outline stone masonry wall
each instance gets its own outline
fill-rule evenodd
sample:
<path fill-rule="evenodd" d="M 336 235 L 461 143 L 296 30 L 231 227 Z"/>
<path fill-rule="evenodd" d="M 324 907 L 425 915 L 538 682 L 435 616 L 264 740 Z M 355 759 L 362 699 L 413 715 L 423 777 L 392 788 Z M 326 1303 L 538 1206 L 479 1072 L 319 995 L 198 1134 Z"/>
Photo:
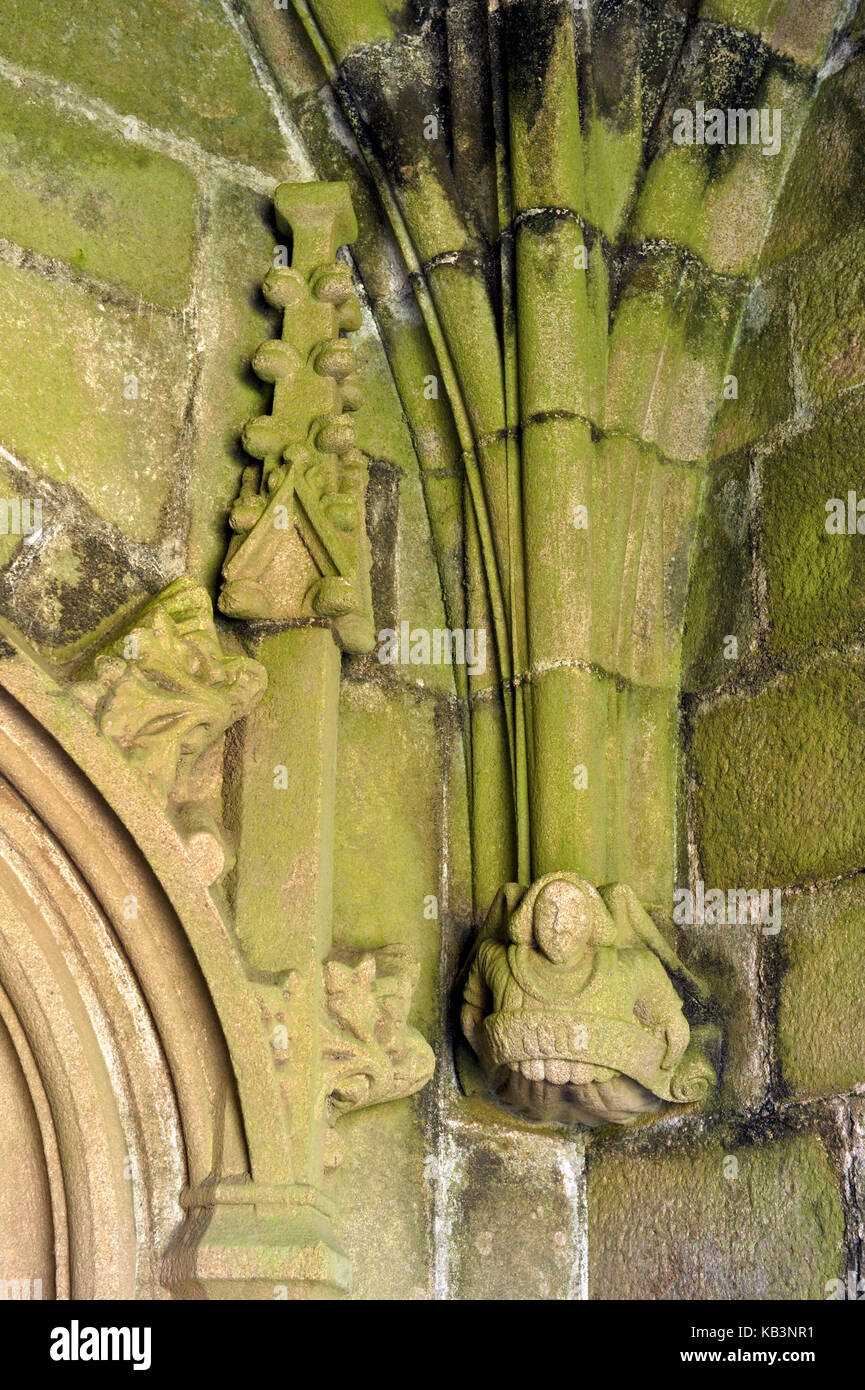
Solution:
<path fill-rule="evenodd" d="M 827 1280 L 865 1273 L 865 1012 L 862 1008 L 865 814 L 858 784 L 865 738 L 862 537 L 826 534 L 825 502 L 865 484 L 865 54 L 824 82 L 774 221 L 734 367 L 740 391 L 720 420 L 695 558 L 686 630 L 680 884 L 783 890 L 782 930 L 774 937 L 747 926 L 680 933 L 679 950 L 710 980 L 727 1040 L 722 1094 L 712 1114 L 660 1121 L 632 1135 L 592 1137 L 585 1166 L 582 1134 L 516 1122 L 488 1099 L 470 1056 L 455 1042 L 454 981 L 473 922 L 463 735 L 465 714 L 448 669 L 383 667 L 372 656 L 344 661 L 339 748 L 335 917 L 339 937 L 368 947 L 403 940 L 422 963 L 413 1019 L 437 1049 L 437 1078 L 420 1096 L 352 1114 L 340 1122 L 346 1157 L 331 1182 L 358 1298 L 824 1298 Z M 241 466 L 240 425 L 267 405 L 249 357 L 276 324 L 258 288 L 274 252 L 271 194 L 277 181 L 321 176 L 298 134 L 299 116 L 271 75 L 279 45 L 313 125 L 328 126 L 330 105 L 295 27 L 268 0 L 151 0 L 134 4 L 0 1 L 0 497 L 42 502 L 42 526 L 31 536 L 0 535 L 0 613 L 55 662 L 74 661 L 116 613 L 186 571 L 214 588 Z M 357 347 L 366 396 L 358 438 L 371 463 L 369 502 L 376 627 L 447 626 L 417 458 L 373 318 L 367 311 Z M 728 636 L 738 637 L 738 658 L 724 657 Z"/>
<path fill-rule="evenodd" d="M 863 803 L 859 788 L 863 746 L 863 537 L 826 534 L 826 502 L 865 487 L 865 239 L 865 54 L 823 82 L 780 201 L 747 310 L 734 365 L 739 394 L 721 413 L 695 553 L 685 635 L 686 655 L 681 730 L 685 755 L 680 883 L 723 889 L 782 889 L 780 931 L 764 934 L 758 924 L 680 929 L 682 953 L 711 978 L 727 1037 L 723 1084 L 717 1112 L 706 1119 L 661 1123 L 641 1135 L 596 1142 L 588 1162 L 590 1292 L 592 1297 L 825 1299 L 834 1279 L 862 1278 L 865 1223 L 865 1081 Z"/>

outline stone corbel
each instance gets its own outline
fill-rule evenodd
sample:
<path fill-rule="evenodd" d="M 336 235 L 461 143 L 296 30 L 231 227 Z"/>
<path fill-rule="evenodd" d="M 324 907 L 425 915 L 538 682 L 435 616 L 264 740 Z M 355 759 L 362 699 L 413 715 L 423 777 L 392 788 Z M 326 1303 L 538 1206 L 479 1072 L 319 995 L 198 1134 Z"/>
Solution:
<path fill-rule="evenodd" d="M 665 941 L 631 889 L 621 883 L 596 888 L 575 873 L 547 874 L 529 888 L 509 883 L 498 893 L 467 963 L 461 1018 L 463 1032 L 480 1060 L 490 1086 L 506 1104 L 531 1119 L 584 1124 L 630 1124 L 665 1105 L 687 1105 L 705 1100 L 716 1080 L 712 1057 L 720 1038 L 711 1025 L 692 1029 L 685 1018 L 680 997 L 669 976 L 676 975 L 699 996 L 700 987 Z"/>

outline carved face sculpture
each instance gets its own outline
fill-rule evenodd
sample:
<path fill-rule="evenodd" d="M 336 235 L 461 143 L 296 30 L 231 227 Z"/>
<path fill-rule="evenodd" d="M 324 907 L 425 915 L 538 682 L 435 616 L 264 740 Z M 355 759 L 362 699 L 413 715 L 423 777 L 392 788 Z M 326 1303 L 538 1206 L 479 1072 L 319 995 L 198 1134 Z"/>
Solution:
<path fill-rule="evenodd" d="M 536 945 L 552 964 L 568 964 L 590 944 L 597 911 L 587 892 L 566 879 L 558 879 L 545 886 L 537 896 L 533 916 L 533 932 Z"/>

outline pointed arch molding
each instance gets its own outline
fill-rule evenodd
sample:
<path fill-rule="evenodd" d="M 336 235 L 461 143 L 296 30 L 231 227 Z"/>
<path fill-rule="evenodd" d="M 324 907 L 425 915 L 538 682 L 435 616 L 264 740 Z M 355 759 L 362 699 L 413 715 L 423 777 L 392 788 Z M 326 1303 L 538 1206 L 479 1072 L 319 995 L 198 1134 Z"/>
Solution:
<path fill-rule="evenodd" d="M 30 1087 L 50 1177 L 57 1294 L 75 1297 L 159 1297 L 161 1256 L 184 1217 L 181 1196 L 224 1172 L 247 1173 L 252 1153 L 266 1163 L 275 1142 L 241 1120 L 243 1103 L 268 1097 L 266 1058 L 243 1057 L 243 1034 L 257 1032 L 258 1023 L 220 907 L 201 887 L 181 837 L 119 754 L 51 678 L 21 656 L 6 656 L 0 666 L 0 1007 Z M 7 1277 L 28 1278 L 20 1269 Z"/>
<path fill-rule="evenodd" d="M 27 1082 L 50 1194 L 52 1268 L 0 1270 L 0 1278 L 54 1286 L 58 1297 L 255 1297 L 303 1296 L 314 1284 L 340 1292 L 349 1286 L 349 1264 L 330 1233 L 330 1214 L 325 1197 L 293 1179 L 291 1122 L 258 999 L 246 976 L 221 888 L 203 883 L 200 864 L 180 830 L 114 744 L 96 729 L 86 710 L 40 664 L 4 642 L 0 666 L 0 1014 Z"/>

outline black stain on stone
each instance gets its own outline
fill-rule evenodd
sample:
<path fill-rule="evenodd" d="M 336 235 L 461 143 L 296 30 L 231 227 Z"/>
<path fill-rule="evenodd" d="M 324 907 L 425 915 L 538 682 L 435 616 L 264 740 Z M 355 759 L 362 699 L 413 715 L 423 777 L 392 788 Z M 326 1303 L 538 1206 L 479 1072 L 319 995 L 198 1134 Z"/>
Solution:
<path fill-rule="evenodd" d="M 697 102 L 702 101 L 706 109 L 735 110 L 761 109 L 765 104 L 765 85 L 770 73 L 776 73 L 789 81 L 805 84 L 809 83 L 790 61 L 779 57 L 756 35 L 724 26 L 701 21 L 696 25 L 676 82 L 671 90 L 665 110 L 664 129 L 659 132 L 659 145 L 672 142 L 672 115 L 675 108 L 695 111 Z M 737 155 L 738 149 L 730 150 L 725 144 L 711 145 L 695 145 L 711 173 Z"/>
<path fill-rule="evenodd" d="M 447 58 L 441 46 L 432 36 L 426 44 L 398 41 L 357 50 L 347 56 L 338 71 L 333 86 L 345 110 L 355 113 L 393 183 L 398 187 L 413 187 L 422 168 L 429 167 L 448 196 L 456 202 L 450 163 L 451 143 Z M 434 138 L 425 137 L 425 123 L 431 115 L 438 119 L 438 135 Z"/>
<path fill-rule="evenodd" d="M 640 26 L 641 40 L 640 67 L 644 161 L 648 162 L 649 152 L 658 119 L 663 107 L 665 98 L 693 27 L 699 8 L 699 0 L 684 0 L 679 4 L 670 3 L 666 0 L 640 0 Z"/>
<path fill-rule="evenodd" d="M 642 33 L 640 27 L 640 7 L 636 0 L 599 0 L 593 14 L 591 36 L 592 73 L 595 110 L 598 115 L 616 125 L 631 125 L 633 105 L 639 101 L 641 88 L 639 79 Z"/>
<path fill-rule="evenodd" d="M 521 107 L 528 129 L 534 125 L 544 104 L 547 94 L 546 84 L 555 42 L 563 23 L 571 21 L 567 11 L 555 0 L 518 0 L 498 12 L 507 64 L 511 97 Z"/>
<path fill-rule="evenodd" d="M 547 208 L 532 212 L 531 216 L 521 219 L 519 228 L 538 238 L 542 238 L 551 234 L 562 219 L 562 211 L 554 208 Z"/>
<path fill-rule="evenodd" d="M 688 257 L 685 249 L 657 243 L 643 243 L 627 246 L 613 254 L 611 266 L 610 312 L 613 317 L 623 297 L 633 295 L 650 298 L 665 306 L 674 302 L 677 296 Z"/>
<path fill-rule="evenodd" d="M 174 575 L 166 573 L 157 546 L 131 541 L 119 529 L 95 514 L 74 487 L 33 474 L 30 486 L 41 501 L 45 533 L 22 541 L 0 578 L 0 612 L 31 642 L 47 650 L 63 648 L 92 636 L 111 616 L 135 600 L 159 591 Z"/>
<path fill-rule="evenodd" d="M 370 463 L 366 502 L 366 522 L 372 553 L 371 584 L 375 627 L 395 626 L 397 607 L 397 584 L 396 563 L 398 536 L 400 474 L 393 465 L 374 460 Z"/>
<path fill-rule="evenodd" d="M 138 596 L 145 597 L 152 587 L 149 574 L 133 572 L 105 536 L 78 534 L 64 542 L 53 541 L 52 549 L 55 556 L 61 552 L 77 569 L 76 579 L 65 582 L 55 577 L 38 556 L 25 569 L 18 565 L 0 576 L 0 611 L 33 643 L 46 648 L 66 646 L 90 635 L 112 614 Z"/>

